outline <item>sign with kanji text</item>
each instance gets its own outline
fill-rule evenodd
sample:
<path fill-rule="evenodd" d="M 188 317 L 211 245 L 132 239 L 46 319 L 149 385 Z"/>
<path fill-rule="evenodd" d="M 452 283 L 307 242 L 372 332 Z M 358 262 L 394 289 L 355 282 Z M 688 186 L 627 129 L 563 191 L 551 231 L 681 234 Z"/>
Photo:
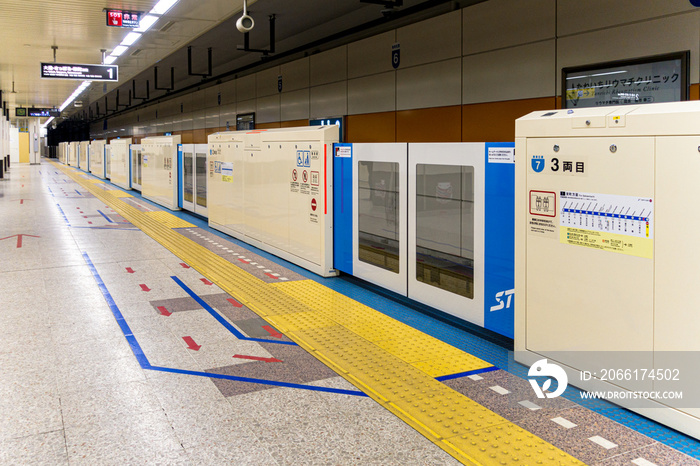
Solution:
<path fill-rule="evenodd" d="M 566 68 L 562 69 L 563 108 L 578 108 L 644 104 L 649 103 L 682 101 L 688 99 L 688 51 L 672 54 L 579 67 Z"/>

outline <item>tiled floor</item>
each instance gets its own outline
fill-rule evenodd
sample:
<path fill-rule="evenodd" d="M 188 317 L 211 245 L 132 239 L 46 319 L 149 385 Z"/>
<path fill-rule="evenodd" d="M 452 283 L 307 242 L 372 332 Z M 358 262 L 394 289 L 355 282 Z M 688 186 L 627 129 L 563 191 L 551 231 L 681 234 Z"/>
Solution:
<path fill-rule="evenodd" d="M 0 276 L 0 464 L 354 464 L 458 464 L 453 458 L 376 403 L 150 238 L 46 162 L 40 166 L 14 166 L 8 178 L 0 182 Z M 700 464 L 686 455 L 563 398 L 538 400 L 525 380 L 501 370 L 445 381 L 449 386 L 589 464 Z M 177 230 L 267 283 L 305 279 L 302 273 L 200 227 Z M 135 354 L 124 334 L 132 335 L 144 354 Z M 156 209 L 141 199 L 128 200 L 144 211 Z M 127 329 L 115 319 L 116 311 L 128 325 Z M 143 357 L 151 367 L 144 370 Z"/>

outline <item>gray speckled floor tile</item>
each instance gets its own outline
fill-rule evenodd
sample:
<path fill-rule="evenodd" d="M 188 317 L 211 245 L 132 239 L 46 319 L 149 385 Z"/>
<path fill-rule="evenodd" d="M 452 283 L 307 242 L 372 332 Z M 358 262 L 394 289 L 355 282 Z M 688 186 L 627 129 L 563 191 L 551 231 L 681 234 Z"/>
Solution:
<path fill-rule="evenodd" d="M 243 442 L 239 441 L 239 437 L 235 437 L 233 442 L 227 444 L 207 445 L 201 445 L 186 450 L 192 463 L 198 466 L 215 466 L 226 464 L 254 466 L 277 466 L 278 464 L 272 457 L 266 449 L 256 441 L 243 437 Z"/>
<path fill-rule="evenodd" d="M 67 451 L 70 464 L 154 464 L 187 463 L 188 459 L 184 450 L 177 439 L 163 411 L 152 412 L 123 416 L 112 417 L 101 422 L 65 429 Z"/>
<path fill-rule="evenodd" d="M 651 463 L 660 466 L 672 465 L 695 466 L 700 465 L 700 461 L 685 455 L 665 445 L 657 443 L 612 457 L 600 462 L 595 465 L 604 466 L 626 466 L 636 464 L 642 465 Z M 631 462 L 640 459 L 650 462 L 648 463 L 641 462 L 635 463 Z"/>
<path fill-rule="evenodd" d="M 65 427 L 79 427 L 87 424 L 98 423 L 103 423 L 110 418 L 154 411 L 162 411 L 162 408 L 150 385 L 145 382 L 133 382 L 102 386 L 97 389 L 71 392 L 61 397 L 61 408 Z"/>
<path fill-rule="evenodd" d="M 18 438 L 5 440 L 0 442 L 0 464 L 11 465 L 18 465 L 25 464 L 53 466 L 56 465 L 67 465 L 68 462 L 63 429 L 50 432 Z"/>
<path fill-rule="evenodd" d="M 554 422 L 546 417 L 528 417 L 515 423 L 551 443 L 587 464 L 591 464 L 620 454 L 652 444 L 653 440 L 613 421 L 580 407 L 559 411 L 556 415 L 577 425 L 568 429 Z M 588 439 L 595 436 L 599 436 L 615 444 L 615 448 L 607 449 Z"/>

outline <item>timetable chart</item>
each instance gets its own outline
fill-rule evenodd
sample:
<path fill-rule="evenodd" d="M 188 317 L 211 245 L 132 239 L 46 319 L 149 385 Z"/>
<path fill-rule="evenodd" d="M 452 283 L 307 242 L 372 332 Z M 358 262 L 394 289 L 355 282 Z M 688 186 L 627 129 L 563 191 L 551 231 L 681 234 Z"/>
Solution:
<path fill-rule="evenodd" d="M 654 206 L 653 199 L 649 197 L 642 197 L 576 192 L 562 192 L 560 194 L 561 203 L 560 212 L 560 227 L 581 229 L 644 238 L 653 238 L 653 218 Z"/>

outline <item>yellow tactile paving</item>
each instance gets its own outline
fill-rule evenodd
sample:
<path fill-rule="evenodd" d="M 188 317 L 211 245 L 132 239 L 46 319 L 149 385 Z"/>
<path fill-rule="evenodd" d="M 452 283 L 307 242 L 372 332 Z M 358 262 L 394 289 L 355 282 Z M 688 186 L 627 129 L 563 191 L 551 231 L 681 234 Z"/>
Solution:
<path fill-rule="evenodd" d="M 462 352 L 463 357 L 453 352 L 457 349 L 426 336 L 344 296 L 323 291 L 325 287 L 310 281 L 268 284 L 258 279 L 162 223 L 159 219 L 121 201 L 116 191 L 106 191 L 86 181 L 59 165 L 55 164 L 90 192 L 222 289 L 285 332 L 287 336 L 461 462 L 476 465 L 525 464 L 563 465 L 584 464 L 573 457 L 434 379 L 433 373 L 457 367 L 443 356 L 462 358 L 460 363 L 468 365 L 479 359 Z M 427 339 L 428 359 L 409 363 L 404 359 L 414 359 L 417 352 L 413 345 L 403 352 L 392 340 L 405 340 L 405 338 Z M 385 327 L 377 331 L 378 322 Z M 310 296 L 303 291 L 314 290 Z"/>
<path fill-rule="evenodd" d="M 114 196 L 118 198 L 122 198 L 133 197 L 133 195 L 132 195 L 127 192 L 114 189 L 116 190 L 108 190 L 109 194 Z"/>
<path fill-rule="evenodd" d="M 167 212 L 163 211 L 151 211 L 149 212 L 145 212 L 145 214 L 158 220 L 162 223 L 171 228 L 194 228 L 194 225 L 171 214 Z"/>
<path fill-rule="evenodd" d="M 420 368 L 433 377 L 436 377 L 490 367 L 491 364 L 417 330 L 403 323 L 382 314 L 312 280 L 297 281 L 274 284 L 277 288 L 323 315 L 340 323 L 345 327 L 404 361 Z"/>

